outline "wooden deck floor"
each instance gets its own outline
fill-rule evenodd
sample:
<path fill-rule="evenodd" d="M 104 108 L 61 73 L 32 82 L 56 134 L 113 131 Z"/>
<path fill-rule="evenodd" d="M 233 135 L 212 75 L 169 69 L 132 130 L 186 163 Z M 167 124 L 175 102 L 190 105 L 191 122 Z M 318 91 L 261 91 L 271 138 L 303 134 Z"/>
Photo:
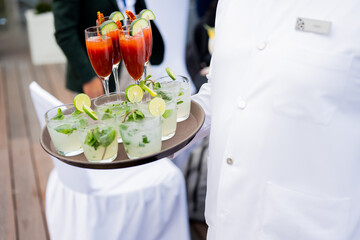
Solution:
<path fill-rule="evenodd" d="M 65 65 L 61 64 L 34 66 L 31 61 L 28 49 L 24 51 L 13 53 L 0 53 L 0 185 L 0 239 L 35 239 L 40 240 L 49 238 L 45 215 L 45 190 L 49 173 L 53 167 L 49 157 L 43 150 L 39 143 L 40 126 L 32 103 L 28 86 L 32 81 L 36 81 L 41 86 L 63 102 L 72 102 L 73 96 L 71 92 L 65 89 L 64 78 Z M 192 239 L 205 239 L 207 227 L 204 223 L 190 222 Z"/>

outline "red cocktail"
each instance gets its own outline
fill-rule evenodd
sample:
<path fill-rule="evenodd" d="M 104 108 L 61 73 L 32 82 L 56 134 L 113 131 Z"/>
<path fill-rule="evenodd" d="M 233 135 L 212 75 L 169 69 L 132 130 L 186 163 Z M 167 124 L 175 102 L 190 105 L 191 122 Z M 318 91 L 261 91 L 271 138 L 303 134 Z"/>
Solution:
<path fill-rule="evenodd" d="M 111 38 L 113 45 L 114 54 L 113 63 L 113 73 L 115 82 L 116 92 L 119 93 L 120 93 L 120 86 L 118 72 L 118 68 L 120 63 L 121 57 L 120 49 L 119 44 L 119 29 L 115 29 L 105 34 Z M 99 24 L 99 20 L 97 18 L 96 23 L 96 25 L 99 26 L 102 24 Z M 104 18 L 104 21 L 110 20 L 108 16 Z"/>
<path fill-rule="evenodd" d="M 107 36 L 98 36 L 99 31 L 99 27 L 90 27 L 85 30 L 86 46 L 89 58 L 93 68 L 98 76 L 102 80 L 104 87 L 105 92 L 107 95 L 109 94 L 108 81 L 110 75 L 112 71 L 113 63 L 113 46 L 111 38 Z"/>
<path fill-rule="evenodd" d="M 149 26 L 144 28 L 143 27 L 143 31 L 145 42 L 145 52 L 146 50 L 145 59 L 145 63 L 147 63 L 149 62 L 152 51 L 153 42 L 151 26 L 149 23 Z"/>
<path fill-rule="evenodd" d="M 120 30 L 120 49 L 123 60 L 128 72 L 132 78 L 136 81 L 140 79 L 142 75 L 144 70 L 145 56 L 145 45 L 144 36 L 142 30 L 133 36 L 132 35 L 132 31 L 125 26 L 121 32 Z"/>

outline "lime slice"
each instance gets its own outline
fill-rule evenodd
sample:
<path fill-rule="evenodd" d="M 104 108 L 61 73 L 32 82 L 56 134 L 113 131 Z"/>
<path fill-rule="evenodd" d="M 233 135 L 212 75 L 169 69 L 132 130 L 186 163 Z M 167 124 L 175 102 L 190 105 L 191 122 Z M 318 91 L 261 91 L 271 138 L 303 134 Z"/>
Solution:
<path fill-rule="evenodd" d="M 141 87 L 135 84 L 128 86 L 125 91 L 125 96 L 127 100 L 133 103 L 134 102 L 140 102 L 142 100 L 143 96 L 143 91 Z"/>
<path fill-rule="evenodd" d="M 76 95 L 74 99 L 74 107 L 79 111 L 83 112 L 83 106 L 85 105 L 89 107 L 91 106 L 91 100 L 89 96 L 83 93 L 79 93 L 81 94 Z"/>
<path fill-rule="evenodd" d="M 130 31 L 132 35 L 133 36 L 140 32 L 141 30 L 142 32 L 142 28 L 144 28 L 148 26 L 149 26 L 149 22 L 145 19 L 143 18 L 139 18 L 135 20 L 131 23 L 130 27 Z"/>
<path fill-rule="evenodd" d="M 98 116 L 96 114 L 89 106 L 85 105 L 83 105 L 83 110 L 88 116 L 94 120 L 98 120 Z"/>
<path fill-rule="evenodd" d="M 167 73 L 170 78 L 174 80 L 176 79 L 175 74 L 168 66 L 166 69 L 166 71 Z"/>
<path fill-rule="evenodd" d="M 113 20 L 115 22 L 123 20 L 125 18 L 123 14 L 119 11 L 115 11 L 111 13 L 109 17 L 109 19 Z"/>
<path fill-rule="evenodd" d="M 158 116 L 160 114 L 164 114 L 166 106 L 166 105 L 165 101 L 162 98 L 156 97 L 149 102 L 149 104 L 148 108 L 150 113 L 154 116 Z"/>
<path fill-rule="evenodd" d="M 154 14 L 151 10 L 145 9 L 144 9 L 139 13 L 139 17 L 142 18 L 146 19 L 147 20 L 152 20 L 156 19 L 155 15 Z"/>
<path fill-rule="evenodd" d="M 118 29 L 118 27 L 116 23 L 112 20 L 108 20 L 104 22 L 100 25 L 100 31 L 102 35 L 105 35 L 110 32 L 114 30 Z"/>
<path fill-rule="evenodd" d="M 146 91 L 153 97 L 157 96 L 157 93 L 146 85 L 144 81 L 140 81 L 140 87 L 144 90 Z"/>

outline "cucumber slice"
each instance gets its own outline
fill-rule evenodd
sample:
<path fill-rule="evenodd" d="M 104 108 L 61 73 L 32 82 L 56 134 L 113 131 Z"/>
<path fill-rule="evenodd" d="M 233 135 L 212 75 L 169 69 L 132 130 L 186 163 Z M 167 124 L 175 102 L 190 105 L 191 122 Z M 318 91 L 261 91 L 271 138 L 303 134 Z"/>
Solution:
<path fill-rule="evenodd" d="M 130 30 L 132 35 L 133 36 L 140 32 L 141 30 L 142 32 L 142 28 L 144 28 L 148 26 L 149 26 L 149 22 L 145 19 L 143 18 L 139 18 L 137 19 L 132 22 L 130 26 Z"/>
<path fill-rule="evenodd" d="M 139 17 L 141 18 L 145 18 L 147 20 L 152 20 L 156 19 L 155 15 L 154 14 L 151 10 L 145 9 L 144 9 L 139 13 Z"/>
<path fill-rule="evenodd" d="M 109 19 L 113 20 L 115 22 L 123 20 L 125 18 L 123 14 L 119 11 L 115 11 L 111 13 L 109 17 Z"/>
<path fill-rule="evenodd" d="M 118 27 L 116 23 L 112 20 L 108 20 L 104 22 L 100 25 L 100 30 L 102 35 L 105 35 L 110 32 L 114 30 L 118 29 Z"/>

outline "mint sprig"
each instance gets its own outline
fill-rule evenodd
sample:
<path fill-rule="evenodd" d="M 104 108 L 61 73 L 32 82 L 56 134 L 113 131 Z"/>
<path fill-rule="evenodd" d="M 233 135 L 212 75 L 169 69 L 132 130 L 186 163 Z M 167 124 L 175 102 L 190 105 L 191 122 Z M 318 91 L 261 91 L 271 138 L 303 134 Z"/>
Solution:
<path fill-rule="evenodd" d="M 54 120 L 63 120 L 64 118 L 64 116 L 62 112 L 61 108 L 58 108 L 58 111 L 56 116 L 51 119 Z"/>
<path fill-rule="evenodd" d="M 101 131 L 98 126 L 97 128 L 93 129 L 88 132 L 84 143 L 92 147 L 93 147 L 96 151 L 99 146 L 108 147 L 114 140 L 116 136 L 116 131 L 112 128 L 101 129 Z"/>
<path fill-rule="evenodd" d="M 144 115 L 141 111 L 137 110 L 131 110 L 133 111 L 128 111 L 125 116 L 123 122 L 124 124 L 127 121 L 133 121 L 137 122 L 136 121 L 144 119 L 145 116 Z"/>
<path fill-rule="evenodd" d="M 62 125 L 61 125 L 55 128 L 55 132 L 56 131 L 63 134 L 69 135 L 73 133 L 73 131 L 77 130 L 77 128 L 72 126 L 71 124 L 64 124 Z"/>

